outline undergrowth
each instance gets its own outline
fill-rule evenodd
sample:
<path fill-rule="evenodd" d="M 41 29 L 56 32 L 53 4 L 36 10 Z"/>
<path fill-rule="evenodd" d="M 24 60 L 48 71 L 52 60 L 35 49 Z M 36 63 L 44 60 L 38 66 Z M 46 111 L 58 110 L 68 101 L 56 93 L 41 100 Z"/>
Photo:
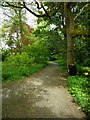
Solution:
<path fill-rule="evenodd" d="M 2 65 L 2 81 L 12 80 L 16 80 L 21 79 L 24 77 L 27 77 L 36 72 L 40 70 L 44 67 L 45 67 L 45 64 L 34 64 L 30 66 L 26 66 L 22 65 L 24 66 L 17 65 L 19 66 L 14 65 L 10 65 L 6 62 L 5 64 L 5 61 Z"/>
<path fill-rule="evenodd" d="M 74 96 L 75 101 L 82 107 L 83 111 L 87 112 L 85 113 L 90 113 L 90 100 L 89 95 L 90 97 L 90 91 L 89 86 L 90 88 L 89 81 L 90 78 L 83 77 L 77 76 L 69 76 L 67 82 L 69 89 L 69 90 L 72 95 L 73 96 Z"/>
<path fill-rule="evenodd" d="M 64 58 L 59 56 L 56 61 L 58 64 L 61 71 L 65 73 L 67 72 L 67 67 L 66 62 Z"/>
<path fill-rule="evenodd" d="M 25 77 L 29 76 L 34 73 L 40 70 L 47 65 L 47 60 L 46 62 L 42 62 L 42 64 L 39 60 L 39 63 L 35 62 L 35 57 L 32 57 L 27 54 L 28 53 L 22 52 L 22 54 L 19 54 L 19 53 L 15 55 L 11 55 L 8 57 L 7 57 L 6 61 L 2 62 L 2 81 L 12 80 L 16 80 L 21 79 Z"/>

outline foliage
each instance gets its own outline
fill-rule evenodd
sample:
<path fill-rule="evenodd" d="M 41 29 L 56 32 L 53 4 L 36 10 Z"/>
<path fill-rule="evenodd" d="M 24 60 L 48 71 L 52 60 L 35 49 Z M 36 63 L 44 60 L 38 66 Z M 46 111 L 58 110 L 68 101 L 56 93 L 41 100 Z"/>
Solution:
<path fill-rule="evenodd" d="M 90 49 L 90 41 L 88 37 L 86 36 L 87 37 L 83 36 L 80 36 L 82 37 L 77 37 L 75 40 L 75 54 L 76 62 L 82 66 L 90 66 L 90 51 L 89 53 Z"/>
<path fill-rule="evenodd" d="M 74 96 L 77 103 L 82 107 L 84 111 L 89 112 L 90 112 L 90 104 L 89 99 L 90 101 L 89 95 L 90 97 L 90 91 L 89 86 L 90 88 L 89 82 L 90 82 L 88 78 L 77 76 L 69 76 L 68 79 L 67 84 L 68 82 L 69 90 L 73 96 Z"/>
<path fill-rule="evenodd" d="M 38 25 L 35 31 L 34 32 L 35 36 L 41 41 L 43 41 L 43 39 L 46 43 L 48 47 L 49 59 L 49 60 L 54 61 L 52 60 L 57 60 L 57 56 L 63 56 L 61 55 L 65 56 L 66 54 L 66 39 L 64 39 L 64 35 L 63 32 L 61 32 L 59 27 L 57 26 L 56 26 L 58 21 L 57 19 L 48 21 L 46 19 L 44 22 L 44 20 L 40 18 L 39 17 L 38 22 L 39 20 Z"/>
<path fill-rule="evenodd" d="M 15 62 L 16 66 L 20 65 L 20 66 L 24 65 L 25 66 L 29 66 L 34 62 L 34 58 L 29 58 L 28 54 L 24 52 L 20 53 L 22 54 L 18 53 L 15 55 L 11 54 L 7 59 L 7 62 L 13 65 Z"/>
<path fill-rule="evenodd" d="M 59 66 L 61 71 L 66 73 L 67 71 L 67 67 L 65 59 L 65 56 L 63 56 L 57 55 L 57 59 L 56 62 L 57 62 Z"/>
<path fill-rule="evenodd" d="M 30 76 L 28 75 L 32 74 L 37 71 L 41 69 L 45 66 L 46 66 L 49 58 L 48 57 L 48 48 L 44 41 L 41 42 L 37 39 L 32 45 L 24 46 L 21 53 L 19 52 L 15 53 L 17 52 L 11 51 L 12 52 L 8 51 L 7 53 L 7 50 L 3 51 L 3 52 L 5 55 L 4 59 L 5 59 L 2 65 L 3 70 L 2 75 L 2 77 L 3 81 L 8 80 L 12 80 L 19 79 L 25 76 Z"/>
<path fill-rule="evenodd" d="M 2 48 L 1 52 L 2 51 L 1 53 L 2 57 L 2 61 L 4 61 L 8 59 L 6 58 L 10 55 L 11 51 L 8 49 L 4 50 Z"/>
<path fill-rule="evenodd" d="M 2 77 L 3 81 L 8 80 L 12 80 L 19 79 L 26 76 L 30 76 L 29 75 L 34 73 L 43 68 L 45 65 L 44 63 L 39 63 L 41 64 L 34 63 L 34 57 L 32 57 L 30 58 L 28 54 L 24 52 L 21 53 L 23 54 L 19 54 L 19 53 L 16 55 L 12 55 L 7 58 L 7 61 L 3 62 L 2 67 L 3 68 Z"/>
<path fill-rule="evenodd" d="M 90 67 L 85 67 L 78 64 L 77 66 L 78 74 L 79 75 L 85 76 L 86 77 L 90 77 Z"/>
<path fill-rule="evenodd" d="M 29 66 L 24 66 L 20 65 L 16 66 L 15 62 L 14 64 L 9 63 L 11 64 L 7 63 L 9 62 L 4 62 L 2 65 L 3 70 L 2 75 L 2 79 L 3 81 L 12 80 L 17 80 L 22 78 L 26 76 L 29 76 L 34 73 L 38 71 L 44 67 L 46 65 L 42 64 L 36 64 Z"/>
<path fill-rule="evenodd" d="M 43 64 L 41 63 L 47 63 L 48 59 L 49 61 L 48 51 L 48 47 L 45 43 L 44 41 L 40 41 L 38 40 L 35 42 L 30 46 L 30 45 L 26 47 L 23 48 L 23 51 L 27 51 L 25 52 L 30 56 L 28 57 L 34 58 L 34 62 L 39 64 L 39 63 Z"/>

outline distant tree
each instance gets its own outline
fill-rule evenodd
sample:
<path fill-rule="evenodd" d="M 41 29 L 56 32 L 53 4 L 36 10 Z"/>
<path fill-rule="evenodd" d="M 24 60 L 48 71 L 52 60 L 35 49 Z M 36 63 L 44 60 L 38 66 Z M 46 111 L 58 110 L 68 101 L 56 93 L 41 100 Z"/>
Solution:
<path fill-rule="evenodd" d="M 6 17 L 7 15 L 6 19 L 4 19 L 2 27 L 2 40 L 5 40 L 6 44 L 12 49 L 14 48 L 16 51 L 20 52 L 23 46 L 26 45 L 31 44 L 32 41 L 30 36 L 31 34 L 34 30 L 33 28 L 32 28 L 27 24 L 26 23 L 25 11 L 21 9 L 17 8 L 11 8 L 13 9 L 9 9 L 7 14 L 5 11 L 4 13 Z"/>

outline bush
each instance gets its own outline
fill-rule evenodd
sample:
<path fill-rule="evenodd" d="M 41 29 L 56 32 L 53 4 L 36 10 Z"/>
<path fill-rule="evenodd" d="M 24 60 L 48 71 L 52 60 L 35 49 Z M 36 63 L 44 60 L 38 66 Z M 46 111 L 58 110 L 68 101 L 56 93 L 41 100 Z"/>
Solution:
<path fill-rule="evenodd" d="M 22 52 L 21 54 L 17 53 L 15 56 L 14 54 L 10 55 L 11 56 L 7 58 L 7 61 L 4 61 L 2 65 L 2 71 L 3 69 L 2 75 L 2 79 L 3 81 L 7 80 L 11 80 L 20 79 L 25 76 L 28 76 L 34 73 L 43 68 L 46 64 L 43 63 L 45 62 L 39 63 L 35 63 L 35 59 L 33 55 L 33 57 L 29 56 L 26 52 Z"/>
<path fill-rule="evenodd" d="M 34 58 L 34 62 L 40 64 L 46 63 L 45 64 L 48 62 L 49 58 L 48 56 L 49 56 L 48 52 L 48 48 L 46 44 L 42 41 L 43 42 L 37 41 L 30 46 L 25 47 L 25 48 L 22 50 L 27 52 L 26 53 L 30 56 L 28 57 Z"/>
<path fill-rule="evenodd" d="M 8 57 L 7 59 L 8 63 L 12 64 L 11 65 L 15 64 L 16 66 L 20 65 L 29 66 L 34 63 L 34 57 L 30 57 L 27 53 L 23 52 L 21 54 L 17 53 L 16 55 L 13 54 Z"/>

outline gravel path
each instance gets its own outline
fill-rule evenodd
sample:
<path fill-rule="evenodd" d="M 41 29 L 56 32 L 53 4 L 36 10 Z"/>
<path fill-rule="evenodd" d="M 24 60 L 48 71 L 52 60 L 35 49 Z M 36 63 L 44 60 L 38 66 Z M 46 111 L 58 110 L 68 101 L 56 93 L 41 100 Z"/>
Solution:
<path fill-rule="evenodd" d="M 3 118 L 84 118 L 85 116 L 83 112 L 81 111 L 80 107 L 73 102 L 73 99 L 69 93 L 67 89 L 66 82 L 66 80 L 60 72 L 57 64 L 52 62 L 45 68 L 41 71 L 29 77 L 24 80 L 15 81 L 6 83 L 7 84 L 3 84 L 2 97 L 2 114 Z"/>

